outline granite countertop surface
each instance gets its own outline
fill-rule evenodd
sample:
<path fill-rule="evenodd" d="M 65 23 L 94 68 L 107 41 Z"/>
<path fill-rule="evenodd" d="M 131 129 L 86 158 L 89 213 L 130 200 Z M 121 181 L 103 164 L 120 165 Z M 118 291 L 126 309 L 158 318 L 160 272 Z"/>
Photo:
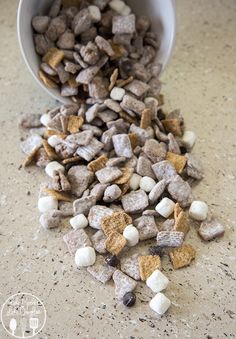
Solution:
<path fill-rule="evenodd" d="M 18 170 L 22 157 L 19 147 L 19 136 L 17 121 L 21 112 L 40 113 L 57 104 L 34 81 L 23 63 L 18 46 L 16 34 L 16 17 L 17 1 L 13 0 L 4 1 L 0 0 L 0 91 L 1 95 L 0 116 L 1 131 L 0 136 L 1 153 L 0 172 L 0 305 L 10 296 L 18 292 L 29 292 L 37 296 L 44 302 L 47 312 L 47 323 L 38 338 L 66 339 L 85 338 L 93 339 L 120 338 L 140 339 L 163 338 L 234 338 L 236 334 L 236 300 L 235 296 L 236 276 L 236 238 L 234 230 L 236 225 L 235 213 L 236 199 L 236 34 L 236 0 L 201 0 L 195 1 L 177 0 L 178 30 L 176 45 L 171 62 L 162 77 L 163 89 L 166 99 L 166 110 L 180 108 L 185 118 L 187 128 L 196 132 L 198 138 L 194 151 L 202 160 L 205 170 L 205 177 L 194 189 L 195 198 L 207 201 L 211 210 L 226 227 L 225 237 L 206 244 L 197 237 L 196 226 L 192 225 L 187 241 L 197 249 L 197 257 L 189 268 L 173 271 L 167 257 L 163 260 L 164 271 L 171 281 L 166 294 L 173 303 L 167 314 L 161 318 L 149 309 L 148 302 L 154 294 L 144 285 L 137 290 L 137 305 L 130 310 L 117 303 L 114 297 L 114 290 L 110 282 L 106 287 L 96 281 L 85 271 L 77 272 L 62 240 L 66 227 L 51 232 L 43 231 L 39 226 L 37 206 L 38 188 L 45 174 L 32 167 L 26 170 Z M 10 338 L 0 324 L 0 338 Z"/>

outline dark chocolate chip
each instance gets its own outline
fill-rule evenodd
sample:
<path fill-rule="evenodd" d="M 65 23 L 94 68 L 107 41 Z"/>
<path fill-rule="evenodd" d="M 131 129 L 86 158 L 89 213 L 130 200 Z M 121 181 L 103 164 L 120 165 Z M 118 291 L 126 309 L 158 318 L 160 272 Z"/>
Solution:
<path fill-rule="evenodd" d="M 187 152 L 187 151 L 186 147 L 182 146 L 180 148 L 181 154 L 186 154 Z"/>
<path fill-rule="evenodd" d="M 157 114 L 157 116 L 159 120 L 163 120 L 167 118 L 166 117 L 162 109 L 160 109 L 162 108 L 158 109 Z"/>
<path fill-rule="evenodd" d="M 127 307 L 131 307 L 135 304 L 136 300 L 136 295 L 132 292 L 127 292 L 123 297 L 123 304 Z"/>
<path fill-rule="evenodd" d="M 114 255 L 109 255 L 105 258 L 105 262 L 110 266 L 115 267 L 117 266 L 119 262 L 118 258 Z"/>

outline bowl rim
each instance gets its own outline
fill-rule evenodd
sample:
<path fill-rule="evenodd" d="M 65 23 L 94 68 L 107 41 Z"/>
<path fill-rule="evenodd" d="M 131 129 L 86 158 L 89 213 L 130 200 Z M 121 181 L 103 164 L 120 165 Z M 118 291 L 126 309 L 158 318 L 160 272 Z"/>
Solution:
<path fill-rule="evenodd" d="M 18 41 L 20 48 L 21 54 L 26 65 L 29 71 L 40 87 L 56 100 L 64 104 L 72 103 L 73 101 L 71 99 L 62 97 L 61 95 L 56 93 L 51 89 L 50 89 L 40 81 L 39 77 L 35 73 L 33 70 L 31 66 L 31 62 L 28 57 L 23 47 L 23 41 L 22 37 L 23 37 L 21 30 L 21 15 L 23 3 L 27 0 L 20 0 L 18 5 L 17 14 L 17 33 Z M 162 64 L 160 75 L 161 76 L 164 70 L 168 65 L 170 61 L 175 46 L 176 38 L 177 17 L 176 14 L 176 0 L 169 0 L 172 7 L 173 21 L 173 30 L 169 44 L 169 47 L 166 54 L 166 58 L 165 63 Z"/>

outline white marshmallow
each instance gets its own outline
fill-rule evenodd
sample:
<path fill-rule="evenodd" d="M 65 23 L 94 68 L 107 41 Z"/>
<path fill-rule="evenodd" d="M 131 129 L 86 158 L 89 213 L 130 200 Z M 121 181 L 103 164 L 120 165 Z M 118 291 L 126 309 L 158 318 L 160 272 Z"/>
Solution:
<path fill-rule="evenodd" d="M 182 138 L 183 145 L 187 148 L 190 149 L 194 146 L 196 140 L 196 136 L 194 132 L 192 131 L 185 131 Z"/>
<path fill-rule="evenodd" d="M 84 214 L 81 214 L 77 215 L 70 219 L 70 224 L 75 230 L 87 227 L 88 225 L 88 220 L 85 216 Z"/>
<path fill-rule="evenodd" d="M 152 299 L 149 304 L 150 308 L 160 315 L 162 315 L 167 311 L 171 304 L 171 301 L 162 293 L 157 293 Z"/>
<path fill-rule="evenodd" d="M 122 10 L 121 15 L 125 16 L 130 15 L 131 11 L 131 8 L 129 6 L 125 5 L 124 9 Z"/>
<path fill-rule="evenodd" d="M 174 210 L 175 204 L 172 200 L 166 197 L 165 197 L 157 204 L 155 209 L 160 215 L 166 218 L 167 218 L 172 214 Z"/>
<path fill-rule="evenodd" d="M 141 176 L 135 173 L 131 176 L 129 183 L 130 187 L 132 190 L 136 190 L 138 189 L 140 185 L 140 181 L 142 178 Z"/>
<path fill-rule="evenodd" d="M 189 210 L 189 214 L 191 218 L 196 220 L 198 221 L 202 221 L 206 219 L 207 217 L 208 211 L 208 207 L 206 203 L 202 201 L 193 201 L 191 205 Z"/>
<path fill-rule="evenodd" d="M 45 197 L 40 197 L 38 201 L 38 208 L 41 213 L 43 213 L 47 212 L 51 210 L 57 210 L 58 208 L 58 200 L 51 196 L 43 196 Z"/>
<path fill-rule="evenodd" d="M 75 263 L 77 267 L 85 267 L 90 266 L 94 264 L 96 260 L 96 256 L 94 248 L 87 246 L 89 247 L 84 247 L 77 249 L 76 253 L 75 254 Z"/>
<path fill-rule="evenodd" d="M 109 4 L 110 8 L 117 12 L 117 13 L 122 14 L 122 12 L 125 8 L 126 5 L 125 2 L 124 2 L 120 0 L 112 0 Z"/>
<path fill-rule="evenodd" d="M 137 229 L 137 228 L 132 225 L 127 225 L 123 232 L 123 235 L 127 241 L 127 245 L 130 247 L 135 246 L 139 241 L 139 233 Z"/>
<path fill-rule="evenodd" d="M 40 119 L 41 124 L 47 127 L 48 123 L 51 122 L 51 119 L 49 115 L 45 113 L 45 114 L 42 115 Z"/>
<path fill-rule="evenodd" d="M 63 173 L 64 173 L 65 169 L 63 166 L 56 161 L 54 161 L 50 162 L 45 168 L 45 171 L 48 176 L 53 177 L 54 170 L 55 171 L 59 171 Z"/>
<path fill-rule="evenodd" d="M 93 22 L 97 22 L 101 21 L 101 14 L 100 10 L 97 6 L 93 5 L 89 6 L 88 5 L 88 9 Z"/>
<path fill-rule="evenodd" d="M 125 90 L 123 88 L 115 87 L 114 87 L 111 92 L 110 95 L 111 98 L 116 101 L 122 101 L 123 98 L 125 94 Z"/>
<path fill-rule="evenodd" d="M 48 140 L 47 139 L 49 145 L 54 148 L 63 141 L 61 140 L 63 139 L 59 138 L 57 135 L 53 135 L 49 137 Z"/>
<path fill-rule="evenodd" d="M 156 98 L 152 97 L 146 97 L 144 100 L 145 106 L 146 104 L 149 108 L 149 105 L 155 105 L 156 109 L 158 106 L 158 100 Z"/>
<path fill-rule="evenodd" d="M 156 184 L 155 180 L 150 177 L 146 176 L 145 176 L 141 178 L 140 183 L 140 188 L 144 190 L 145 192 L 149 193 L 153 189 Z"/>
<path fill-rule="evenodd" d="M 168 278 L 159 270 L 157 269 L 147 278 L 146 283 L 149 288 L 154 292 L 157 293 L 163 290 L 168 286 L 169 282 Z"/>

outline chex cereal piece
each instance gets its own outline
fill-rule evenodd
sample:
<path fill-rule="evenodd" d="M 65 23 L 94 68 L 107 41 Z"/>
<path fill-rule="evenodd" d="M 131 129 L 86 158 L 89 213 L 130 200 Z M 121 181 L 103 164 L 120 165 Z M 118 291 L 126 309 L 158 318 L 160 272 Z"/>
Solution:
<path fill-rule="evenodd" d="M 150 137 L 147 131 L 137 126 L 133 123 L 130 127 L 130 133 L 135 133 L 137 135 L 140 147 L 141 146 L 143 146 L 148 138 L 150 138 Z"/>
<path fill-rule="evenodd" d="M 196 157 L 196 156 L 189 153 L 186 153 L 185 156 L 187 160 L 187 164 L 186 169 L 187 175 L 193 178 L 198 180 L 202 179 L 203 175 L 203 171 L 202 166 L 200 162 Z"/>
<path fill-rule="evenodd" d="M 166 218 L 168 218 L 174 211 L 175 203 L 170 199 L 166 197 L 165 197 L 156 205 L 155 210 L 162 216 Z"/>
<path fill-rule="evenodd" d="M 110 80 L 109 91 L 111 91 L 115 85 L 118 78 L 119 71 L 117 67 L 116 70 L 115 68 L 110 78 Z"/>
<path fill-rule="evenodd" d="M 175 219 L 166 219 L 165 222 L 160 225 L 160 231 L 173 231 L 174 229 Z"/>
<path fill-rule="evenodd" d="M 97 229 L 101 229 L 101 225 L 103 218 L 107 216 L 111 216 L 113 214 L 113 210 L 107 207 L 98 205 L 95 205 L 90 209 L 88 217 L 90 227 Z"/>
<path fill-rule="evenodd" d="M 95 174 L 100 183 L 104 184 L 113 182 L 114 181 L 120 177 L 122 176 L 122 171 L 116 167 L 106 167 L 96 172 Z"/>
<path fill-rule="evenodd" d="M 149 288 L 151 288 L 152 291 L 156 293 L 160 292 L 165 289 L 166 289 L 169 283 L 169 279 L 159 270 L 156 270 L 147 278 L 146 283 Z"/>
<path fill-rule="evenodd" d="M 64 57 L 64 53 L 63 51 L 58 49 L 54 47 L 52 48 L 50 48 L 43 58 L 43 61 L 47 64 L 54 69 L 55 69 L 58 64 L 62 61 Z"/>
<path fill-rule="evenodd" d="M 77 133 L 82 126 L 84 121 L 84 119 L 83 118 L 78 116 L 70 115 L 69 117 L 67 129 L 70 133 Z"/>
<path fill-rule="evenodd" d="M 126 239 L 120 233 L 113 231 L 108 236 L 105 242 L 106 248 L 108 252 L 114 255 L 117 255 L 122 251 L 126 244 Z"/>
<path fill-rule="evenodd" d="M 80 230 L 73 230 L 63 236 L 63 239 L 66 244 L 71 255 L 73 255 L 76 253 L 77 249 L 81 247 L 92 246 L 91 242 L 88 236 L 84 230 L 82 229 L 78 229 Z"/>
<path fill-rule="evenodd" d="M 125 95 L 120 105 L 125 110 L 130 110 L 138 114 L 139 115 L 141 115 L 144 109 L 146 108 L 144 103 L 142 101 L 138 100 L 133 97 L 129 95 Z"/>
<path fill-rule="evenodd" d="M 106 155 L 101 155 L 101 156 L 89 163 L 87 167 L 90 171 L 95 172 L 105 167 L 108 160 L 108 159 Z"/>
<path fill-rule="evenodd" d="M 183 232 L 186 235 L 188 232 L 190 228 L 187 213 L 186 213 L 183 211 L 181 211 L 175 219 L 174 230 L 179 232 Z"/>
<path fill-rule="evenodd" d="M 149 159 L 144 156 L 140 155 L 138 159 L 137 166 L 136 170 L 139 175 L 142 176 L 147 176 L 153 178 L 151 179 L 156 179 L 156 177 L 152 168 L 152 163 Z M 160 180 L 162 179 L 159 179 L 157 176 L 158 180 Z"/>
<path fill-rule="evenodd" d="M 186 164 L 187 160 L 187 158 L 185 156 L 176 154 L 171 152 L 167 152 L 166 156 L 166 160 L 168 160 L 175 168 L 178 173 L 182 173 L 183 170 Z"/>
<path fill-rule="evenodd" d="M 194 248 L 191 245 L 185 244 L 178 248 L 172 249 L 169 251 L 169 255 L 174 269 L 177 269 L 190 265 L 191 261 L 195 258 L 196 254 L 196 252 Z"/>
<path fill-rule="evenodd" d="M 31 153 L 27 155 L 27 156 L 22 163 L 22 167 L 26 167 L 28 166 L 35 160 L 37 153 L 39 149 L 40 148 L 35 147 L 31 152 Z"/>
<path fill-rule="evenodd" d="M 103 231 L 102 230 L 98 230 L 91 238 L 91 239 L 93 246 L 98 253 L 103 254 L 107 253 L 106 247 L 105 245 L 106 237 Z"/>
<path fill-rule="evenodd" d="M 173 231 L 162 231 L 158 233 L 157 236 L 156 241 L 157 239 L 157 245 L 161 247 L 178 247 L 182 245 L 184 237 L 184 233 L 183 232 Z"/>
<path fill-rule="evenodd" d="M 74 143 L 79 146 L 85 146 L 89 144 L 92 139 L 93 135 L 93 132 L 91 131 L 84 131 L 82 132 L 71 134 L 66 137 L 66 141 L 71 142 L 69 143 Z"/>
<path fill-rule="evenodd" d="M 134 77 L 132 76 L 127 77 L 129 78 L 123 79 L 119 79 L 116 81 L 116 85 L 119 87 L 123 87 L 122 88 L 133 81 L 134 79 Z"/>
<path fill-rule="evenodd" d="M 136 30 L 135 25 L 135 15 L 133 14 L 125 16 L 113 16 L 112 21 L 112 33 L 115 34 L 133 34 L 135 31 Z"/>
<path fill-rule="evenodd" d="M 159 180 L 165 179 L 168 181 L 174 177 L 175 177 L 177 173 L 174 167 L 169 161 L 165 160 L 163 161 L 161 161 L 153 165 L 152 164 L 152 169 L 155 174 L 156 178 Z"/>
<path fill-rule="evenodd" d="M 107 63 L 108 59 L 108 57 L 107 56 L 103 56 L 96 65 L 92 66 L 89 67 L 81 71 L 80 72 L 77 76 L 75 81 L 81 84 L 85 84 L 88 85 L 93 79 L 102 67 Z"/>
<path fill-rule="evenodd" d="M 147 84 L 141 81 L 134 79 L 132 82 L 125 86 L 125 89 L 138 97 L 142 97 L 150 88 L 151 87 Z"/>
<path fill-rule="evenodd" d="M 149 204 L 147 195 L 143 190 L 139 190 L 137 191 L 133 191 L 123 196 L 121 200 L 123 208 L 127 213 L 138 213 L 143 211 Z"/>
<path fill-rule="evenodd" d="M 130 179 L 134 171 L 133 168 L 123 168 L 119 169 L 122 171 L 122 176 L 114 181 L 114 183 L 119 185 L 127 183 Z"/>
<path fill-rule="evenodd" d="M 119 270 L 116 270 L 113 275 L 113 279 L 115 284 L 115 293 L 116 297 L 118 300 L 122 300 L 122 299 L 127 292 L 131 292 L 132 291 L 136 288 L 137 284 L 137 282 Z"/>
<path fill-rule="evenodd" d="M 146 108 L 142 113 L 141 115 L 140 128 L 146 129 L 147 128 L 150 126 L 151 126 L 152 114 L 150 109 L 148 108 Z"/>
<path fill-rule="evenodd" d="M 121 112 L 122 110 L 122 109 L 119 103 L 111 99 L 106 99 L 104 102 L 104 103 L 108 108 L 117 113 Z"/>
<path fill-rule="evenodd" d="M 61 212 L 56 210 L 52 210 L 47 212 L 46 212 L 41 215 L 39 220 L 40 222 L 40 223 L 44 229 L 50 229 L 54 228 L 59 227 L 61 219 Z"/>
<path fill-rule="evenodd" d="M 168 135 L 169 145 L 168 143 L 168 148 L 169 152 L 171 152 L 177 154 L 181 154 L 180 148 L 178 143 L 172 133 L 169 133 Z"/>
<path fill-rule="evenodd" d="M 139 143 L 138 137 L 136 133 L 129 133 L 128 136 L 130 140 L 133 151 L 138 145 Z"/>
<path fill-rule="evenodd" d="M 152 189 L 149 194 L 148 199 L 149 197 L 150 204 L 155 204 L 161 196 L 164 191 L 166 187 L 167 183 L 165 179 L 163 179 L 157 183 Z"/>
<path fill-rule="evenodd" d="M 154 164 L 163 161 L 166 157 L 166 145 L 163 143 L 159 143 L 157 140 L 153 139 L 148 139 L 150 140 L 146 140 L 143 150 L 146 155 Z"/>
<path fill-rule="evenodd" d="M 94 206 L 96 203 L 96 197 L 92 195 L 84 197 L 83 197 L 74 201 L 73 204 L 74 215 L 82 214 L 87 215 L 88 215 L 90 208 Z"/>
<path fill-rule="evenodd" d="M 95 184 L 95 186 L 91 189 L 90 194 L 90 195 L 94 195 L 95 196 L 97 201 L 102 200 L 103 196 L 105 191 L 108 186 L 108 184 L 103 184 L 97 183 L 99 184 Z"/>
<path fill-rule="evenodd" d="M 176 220 L 177 219 L 179 215 L 183 210 L 178 202 L 177 204 L 176 202 L 174 209 L 174 219 Z"/>
<path fill-rule="evenodd" d="M 171 132 L 172 134 L 176 136 L 180 136 L 181 138 L 182 134 L 181 123 L 179 119 L 166 119 L 161 121 L 164 127 L 167 132 Z"/>
<path fill-rule="evenodd" d="M 50 160 L 57 160 L 58 158 L 58 156 L 54 150 L 53 147 L 50 146 L 46 140 L 43 140 L 42 143 L 45 151 L 47 155 Z"/>
<path fill-rule="evenodd" d="M 103 198 L 104 202 L 109 203 L 119 199 L 122 194 L 122 192 L 118 185 L 114 184 L 112 185 L 107 187 L 104 192 L 104 196 Z"/>
<path fill-rule="evenodd" d="M 42 137 L 36 134 L 32 134 L 34 135 L 30 135 L 28 138 L 21 142 L 20 146 L 22 151 L 26 154 L 28 155 L 32 153 L 32 151 L 36 148 L 40 148 L 42 145 Z"/>
<path fill-rule="evenodd" d="M 107 163 L 106 166 L 109 167 L 119 166 L 124 164 L 124 161 L 125 163 L 127 159 L 124 157 L 112 157 L 114 158 L 110 158 Z"/>
<path fill-rule="evenodd" d="M 224 226 L 214 219 L 209 220 L 211 221 L 206 221 L 202 222 L 198 231 L 198 233 L 203 240 L 208 241 L 221 236 L 224 234 L 225 230 Z"/>
<path fill-rule="evenodd" d="M 120 263 L 121 267 L 121 271 L 129 276 L 135 280 L 140 280 L 139 264 L 138 260 L 139 254 L 135 254 L 128 257 L 121 258 Z"/>
<path fill-rule="evenodd" d="M 144 215 L 134 220 L 134 224 L 139 232 L 139 238 L 141 241 L 144 240 L 150 239 L 156 237 L 158 230 L 157 226 L 155 222 L 154 216 L 148 215 Z"/>
<path fill-rule="evenodd" d="M 75 163 L 80 161 L 81 160 L 79 156 L 75 156 L 70 158 L 64 159 L 62 160 L 62 164 L 65 165 Z"/>
<path fill-rule="evenodd" d="M 115 231 L 120 233 L 124 233 L 123 232 L 125 228 L 128 224 L 132 223 L 132 220 L 125 212 L 121 211 L 117 211 L 119 212 L 115 212 L 111 215 L 105 216 L 101 221 L 101 227 L 105 234 L 106 235 L 108 236 L 111 232 Z"/>
<path fill-rule="evenodd" d="M 71 184 L 71 189 L 72 193 L 78 197 L 80 197 L 83 193 L 88 187 L 90 183 L 92 183 L 94 178 L 94 174 L 90 171 L 88 170 L 86 166 L 82 165 L 77 165 L 79 166 L 74 166 L 69 169 L 68 174 L 68 179 Z"/>
<path fill-rule="evenodd" d="M 108 56 L 113 57 L 115 53 L 114 52 L 111 45 L 107 40 L 102 37 L 98 35 L 97 37 L 96 35 L 95 42 L 100 50 L 106 53 Z"/>
<path fill-rule="evenodd" d="M 168 309 L 171 305 L 171 302 L 163 293 L 159 292 L 153 297 L 149 304 L 150 308 L 154 311 L 159 315 L 162 316 Z"/>
<path fill-rule="evenodd" d="M 173 178 L 172 178 L 168 186 L 168 191 L 172 197 L 174 199 L 179 203 L 181 207 L 186 207 L 190 205 L 193 199 L 192 191 L 190 185 L 185 181 L 178 175 L 177 175 Z"/>
<path fill-rule="evenodd" d="M 133 154 L 131 143 L 129 138 L 127 134 L 117 134 L 116 136 L 115 134 L 112 138 L 113 143 L 115 152 L 116 152 L 117 156 L 123 156 L 129 158 L 131 158 Z"/>
<path fill-rule="evenodd" d="M 59 201 L 63 201 L 72 202 L 73 200 L 73 198 L 68 194 L 63 192 L 59 192 L 52 189 L 46 188 L 43 190 L 47 193 L 46 194 L 53 197 Z"/>
<path fill-rule="evenodd" d="M 103 143 L 102 143 L 95 138 L 93 138 L 90 143 L 86 146 L 79 146 L 76 152 L 79 156 L 87 161 L 89 161 L 93 160 L 96 155 L 100 152 L 103 147 Z"/>
<path fill-rule="evenodd" d="M 102 77 L 98 75 L 93 78 L 93 80 L 89 83 L 88 87 L 89 91 L 89 96 L 94 99 L 103 99 L 107 97 L 109 93 L 108 89 L 109 83 L 108 79 Z"/>
<path fill-rule="evenodd" d="M 157 255 L 154 256 L 150 255 L 145 255 L 147 256 L 139 256 L 138 261 L 139 261 L 139 265 L 140 275 L 142 281 L 146 281 L 149 276 L 157 269 L 161 270 L 161 261 L 159 256 Z"/>
<path fill-rule="evenodd" d="M 105 262 L 103 256 L 97 256 L 96 261 L 94 265 L 88 267 L 87 270 L 93 277 L 104 284 L 109 281 L 112 277 L 113 273 L 115 272 L 116 268 L 108 265 Z"/>
<path fill-rule="evenodd" d="M 133 117 L 129 114 L 123 111 L 119 112 L 119 115 L 124 121 L 129 123 L 130 124 L 137 123 L 137 119 L 134 117 Z"/>

